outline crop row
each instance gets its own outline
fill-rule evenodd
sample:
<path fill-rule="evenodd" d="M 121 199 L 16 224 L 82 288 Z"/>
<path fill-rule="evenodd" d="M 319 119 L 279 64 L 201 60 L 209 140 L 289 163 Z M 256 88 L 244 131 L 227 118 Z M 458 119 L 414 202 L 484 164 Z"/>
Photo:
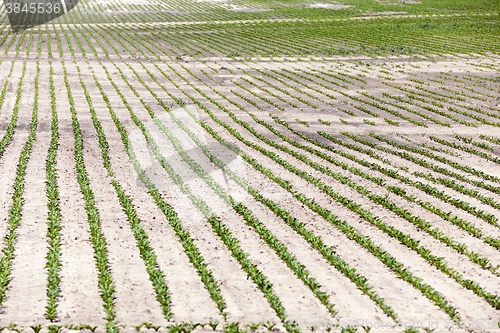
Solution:
<path fill-rule="evenodd" d="M 56 160 L 57 154 L 57 148 L 59 144 L 59 135 L 58 118 L 57 114 L 52 62 L 50 62 L 50 72 L 49 79 L 51 102 L 51 140 L 46 159 L 46 189 L 48 213 L 47 222 L 47 239 L 48 244 L 47 259 L 47 295 L 46 318 L 52 321 L 57 317 L 57 298 L 60 293 L 59 285 L 60 281 L 59 273 L 61 264 L 60 253 L 61 234 L 60 236 L 61 222 L 60 197 L 57 182 Z"/>
<path fill-rule="evenodd" d="M 332 222 L 332 213 L 317 204 L 312 200 L 307 198 L 293 190 L 288 186 L 282 183 L 280 185 L 304 203 L 310 208 L 341 229 L 350 238 L 355 240 L 375 255 L 392 270 L 406 281 L 412 284 L 419 289 L 439 306 L 446 310 L 449 315 L 453 317 L 457 315 L 451 306 L 446 306 L 446 301 L 440 296 L 429 286 L 421 282 L 421 279 L 417 279 L 406 269 L 403 274 L 400 268 L 400 264 L 392 257 L 380 248 L 374 245 L 368 237 L 360 235 L 344 222 L 343 223 L 334 218 Z M 337 199 L 343 204 L 350 205 L 354 210 L 359 212 L 361 216 L 370 218 L 371 214 L 361 209 L 355 204 L 351 203 L 352 200 L 342 199 L 337 195 L 327 186 L 305 172 L 294 167 L 280 158 L 275 154 L 268 151 L 244 139 L 233 129 L 226 124 L 207 109 L 203 109 L 211 116 L 213 120 L 223 126 L 241 141 L 268 156 L 289 170 L 297 174 L 321 188 L 325 192 Z M 424 257 L 427 256 L 435 265 L 440 267 L 452 275 L 453 273 L 442 261 L 427 253 Z M 227 110 L 217 102 L 212 99 L 197 88 L 193 86 L 199 93 L 230 115 L 239 125 L 244 123 L 234 119 L 234 115 Z M 460 280 L 462 284 L 470 285 L 472 289 L 475 289 L 474 284 L 467 280 Z M 198 101 L 188 95 L 196 103 Z M 260 137 L 261 140 L 266 141 L 265 138 Z M 379 221 L 376 218 L 372 221 Z M 461 279 L 459 275 L 455 277 Z M 200 103 L 199 107 L 203 107 Z"/>
<path fill-rule="evenodd" d="M 192 263 L 214 302 L 215 302 L 221 314 L 226 317 L 225 311 L 226 305 L 222 298 L 220 289 L 213 275 L 213 273 L 209 268 L 189 232 L 184 226 L 171 205 L 166 202 L 154 185 L 148 178 L 139 163 L 131 146 L 126 130 L 116 115 L 111 106 L 109 99 L 102 86 L 94 75 L 95 82 L 107 106 L 114 123 L 121 135 L 121 138 L 131 162 L 141 181 L 145 184 L 154 200 L 167 219 L 170 225 L 174 230 L 176 235 L 191 263 Z M 106 70 L 107 78 L 111 83 L 129 111 L 132 111 L 130 106 L 116 84 L 112 80 Z"/>
<path fill-rule="evenodd" d="M 303 237 L 332 264 L 355 283 L 364 292 L 389 314 L 392 312 L 382 299 L 375 294 L 366 284 L 367 279 L 360 276 L 335 254 L 331 248 L 323 245 L 320 237 L 305 229 L 303 223 L 300 223 L 276 203 L 269 199 L 265 198 L 252 188 L 244 181 L 242 180 L 206 150 L 193 133 L 184 127 L 181 121 L 177 120 L 175 121 L 199 146 L 202 150 L 209 158 L 226 172 L 234 180 L 244 188 L 257 200 L 261 202 L 271 209 L 276 214 L 283 219 L 286 224 L 290 226 Z M 243 152 L 239 152 L 243 159 L 249 163 L 258 170 L 274 181 L 279 183 L 282 187 L 288 183 L 277 176 L 270 170 L 264 167 Z M 217 140 L 230 149 L 233 147 L 224 140 L 212 129 L 192 115 L 188 109 L 185 110 Z M 172 98 L 176 100 L 160 82 L 151 74 L 148 75 Z M 194 102 L 198 104 L 201 108 L 206 108 L 188 94 L 185 94 Z M 175 85 L 176 83 L 167 76 L 165 76 Z"/>
<path fill-rule="evenodd" d="M 112 277 L 111 269 L 108 257 L 107 242 L 102 230 L 99 211 L 96 205 L 94 193 L 90 186 L 90 180 L 87 173 L 83 157 L 83 140 L 75 106 L 71 91 L 66 68 L 63 61 L 64 80 L 70 107 L 73 133 L 75 138 L 74 151 L 74 155 L 77 178 L 81 193 L 85 203 L 85 209 L 90 229 L 90 238 L 94 253 L 95 263 L 98 274 L 98 283 L 104 308 L 107 315 L 105 319 L 107 320 L 106 329 L 108 333 L 118 332 L 118 328 L 115 321 L 116 313 L 114 306 L 114 302 L 115 286 Z"/>
<path fill-rule="evenodd" d="M 371 147 L 400 157 L 437 172 L 463 180 L 468 178 L 456 173 L 430 163 L 423 159 L 414 156 L 404 151 L 397 151 L 378 145 L 377 144 L 367 140 L 348 133 L 342 133 L 345 135 L 358 142 Z M 495 225 L 496 225 L 496 217 L 490 214 L 486 214 L 482 211 L 478 211 L 473 207 L 469 207 L 467 203 L 461 204 L 460 200 L 455 200 L 450 197 L 450 202 L 456 205 L 457 207 L 465 209 L 471 213 L 482 218 L 486 221 Z M 484 183 L 484 182 L 469 180 L 469 183 L 489 189 L 497 192 L 498 188 Z M 415 172 L 412 174 L 420 176 L 433 181 L 433 177 L 426 177 L 424 173 L 419 173 Z M 377 136 L 376 139 L 391 141 L 381 136 Z M 446 181 L 437 181 L 435 182 L 446 184 Z M 451 185 L 452 181 L 447 183 Z M 440 197 L 444 199 L 446 197 L 442 196 Z M 432 192 L 437 193 L 434 189 Z"/>
<path fill-rule="evenodd" d="M 151 246 L 146 233 L 141 226 L 141 222 L 137 216 L 136 210 L 130 198 L 116 179 L 112 179 L 110 183 L 115 189 L 118 198 L 129 223 L 137 243 L 140 253 L 140 255 L 144 262 L 150 280 L 155 290 L 158 301 L 162 307 L 162 312 L 167 319 L 171 319 L 170 299 L 168 292 L 168 288 L 165 282 L 164 273 L 158 268 L 158 264 L 155 252 Z M 92 104 L 91 98 L 83 81 L 79 68 L 77 66 L 77 70 L 80 76 L 80 83 L 83 89 L 89 108 L 94 128 L 98 135 L 102 158 L 104 167 L 107 171 L 109 177 L 113 177 L 113 173 L 108 151 L 109 146 L 104 132 Z M 109 101 L 106 105 L 110 108 Z"/>
<path fill-rule="evenodd" d="M 207 203 L 202 199 L 192 194 L 189 188 L 162 155 L 156 143 L 145 126 L 140 122 L 131 109 L 129 109 L 130 114 L 135 123 L 141 130 L 151 148 L 152 152 L 170 177 L 188 197 L 195 206 L 201 211 L 216 233 L 231 252 L 231 254 L 240 264 L 243 271 L 245 271 L 263 293 L 270 305 L 282 321 L 288 332 L 296 332 L 296 323 L 285 321 L 287 317 L 281 301 L 275 293 L 272 284 L 267 278 L 248 257 L 250 255 L 244 251 L 239 244 L 239 240 L 233 236 L 230 230 L 219 217 L 214 214 Z M 299 272 L 301 268 L 293 257 L 288 256 L 286 252 L 282 255 L 289 258 L 289 263 L 296 267 Z M 246 210 L 239 205 L 240 209 L 239 213 L 244 215 L 245 218 L 254 220 L 255 218 Z M 140 98 L 134 87 L 127 82 L 125 77 L 121 74 L 124 80 L 135 95 Z M 317 289 L 318 285 L 314 280 L 307 279 L 313 290 Z M 152 109 L 140 99 L 140 100 L 151 115 Z M 318 290 L 320 297 L 327 302 L 326 294 L 322 293 Z M 158 120 L 153 118 L 158 127 Z M 167 129 L 163 126 L 163 130 Z M 308 278 L 306 273 L 305 278 Z"/>
<path fill-rule="evenodd" d="M 7 226 L 7 233 L 4 237 L 4 247 L 2 250 L 3 256 L 0 260 L 0 305 L 4 301 L 6 291 L 10 282 L 10 278 L 15 249 L 16 240 L 18 236 L 16 232 L 18 226 L 22 218 L 22 211 L 25 200 L 23 196 L 25 185 L 24 183 L 27 165 L 32 148 L 36 139 L 36 131 L 38 119 L 38 89 L 39 67 L 37 62 L 37 73 L 35 77 L 35 97 L 30 126 L 30 132 L 26 142 L 20 155 L 16 170 L 16 176 L 13 187 L 14 191 L 12 195 L 12 204 L 8 212 Z M 11 141 L 13 132 L 17 121 L 22 87 L 22 82 L 26 72 L 26 62 L 23 62 L 23 68 L 19 83 L 18 89 L 11 122 L 6 134 L 1 143 L 1 154 L 3 155 L 6 145 Z"/>

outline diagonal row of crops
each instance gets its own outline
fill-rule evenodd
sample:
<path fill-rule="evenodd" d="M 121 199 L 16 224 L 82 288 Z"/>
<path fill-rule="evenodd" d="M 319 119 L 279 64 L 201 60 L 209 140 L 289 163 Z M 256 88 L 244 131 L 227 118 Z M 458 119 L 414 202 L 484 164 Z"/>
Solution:
<path fill-rule="evenodd" d="M 383 18 L 362 1 L 347 1 L 344 10 L 314 9 L 314 5 L 292 1 L 284 8 L 273 2 L 166 1 L 83 1 L 65 15 L 32 29 L 12 29 L 5 14 L 0 29 L 0 238 L 0 331 L 51 332 L 87 331 L 98 332 L 288 332 L 315 331 L 364 332 L 381 329 L 393 332 L 494 330 L 500 328 L 500 135 L 500 80 L 498 24 L 493 5 L 484 12 L 435 14 L 450 4 L 436 4 L 435 8 L 405 5 L 405 15 Z M 396 9 L 399 5 L 377 4 L 374 8 Z"/>
<path fill-rule="evenodd" d="M 455 300 L 455 292 L 480 304 L 482 312 L 500 307 L 497 288 L 499 251 L 498 212 L 499 177 L 494 172 L 498 139 L 489 135 L 449 136 L 444 140 L 438 136 L 404 135 L 390 137 L 373 132 L 366 134 L 332 131 L 331 121 L 284 121 L 289 115 L 279 110 L 269 114 L 262 95 L 247 94 L 253 90 L 240 84 L 230 88 L 209 84 L 185 65 L 143 63 L 118 65 L 86 62 L 82 73 L 80 66 L 61 64 L 58 75 L 50 65 L 51 140 L 47 156 L 47 234 L 48 238 L 46 319 L 59 321 L 58 302 L 61 297 L 61 226 L 60 200 L 66 194 L 59 191 L 55 166 L 59 128 L 69 120 L 74 138 L 74 163 L 89 227 L 90 244 L 94 250 L 99 291 L 109 331 L 117 329 L 112 267 L 120 263 L 109 262 L 107 244 L 96 203 L 99 197 L 91 188 L 85 164 L 101 161 L 103 177 L 109 181 L 128 222 L 161 311 L 167 321 L 177 318 L 170 295 L 177 292 L 168 288 L 168 278 L 159 263 L 153 247 L 136 211 L 140 207 L 122 185 L 116 177 L 109 153 L 109 142 L 101 124 L 104 111 L 108 112 L 107 121 L 112 120 L 125 151 L 149 194 L 181 242 L 184 254 L 193 265 L 205 290 L 224 320 L 231 321 L 233 313 L 224 296 L 228 292 L 210 267 L 218 264 L 200 253 L 203 242 L 190 236 L 190 229 L 200 227 L 184 223 L 176 216 L 175 207 L 168 204 L 168 190 L 155 188 L 156 179 L 149 179 L 134 152 L 128 134 L 139 128 L 165 173 L 207 221 L 215 238 L 256 286 L 285 329 L 293 332 L 307 318 L 289 317 L 287 313 L 299 314 L 275 285 L 284 283 L 274 273 L 256 264 L 250 240 L 240 244 L 234 218 L 251 227 L 241 235 L 255 234 L 252 241 L 270 248 L 266 253 L 276 264 L 280 262 L 312 293 L 309 301 L 324 307 L 326 318 L 345 318 L 346 304 L 336 297 L 334 285 L 320 283 L 321 271 L 330 266 L 362 292 L 357 296 L 392 320 L 393 325 L 415 319 L 401 308 L 400 299 L 392 304 L 384 296 L 388 294 L 376 279 L 377 272 L 369 271 L 341 252 L 353 246 L 378 259 L 389 275 L 402 280 L 406 289 L 414 289 L 419 301 L 442 309 L 444 318 L 459 320 L 469 309 Z M 243 178 L 209 150 L 200 137 L 204 132 L 246 161 L 248 175 Z M 16 243 L 15 228 L 20 223 L 13 220 L 6 236 L 4 293 L 8 294 L 9 277 Z M 59 119 L 56 112 L 61 93 L 57 94 L 55 75 L 61 76 L 66 86 L 66 97 L 72 117 Z M 321 265 L 312 264 L 286 245 L 291 236 L 316 252 Z M 255 71 L 290 87 L 309 81 L 292 80 L 293 71 L 263 70 Z M 83 91 L 88 109 L 84 128 L 78 120 L 77 104 L 72 96 L 75 89 Z M 82 130 L 97 133 L 91 136 L 100 150 L 84 159 Z M 211 191 L 228 205 L 234 216 L 219 216 L 209 207 L 215 204 L 213 196 L 205 191 Z M 23 192 L 14 182 L 12 217 L 22 216 Z M 223 171 L 232 186 L 214 180 L 202 159 L 210 161 Z M 320 225 L 333 227 L 346 244 L 341 245 L 313 229 Z M 245 202 L 236 201 L 227 189 L 238 185 L 250 195 Z M 309 210 L 321 218 L 322 224 L 317 225 L 301 220 L 302 210 Z M 23 159 L 34 139 L 29 135 L 17 169 L 18 178 L 23 176 Z M 187 167 L 204 183 L 185 183 L 186 172 L 178 172 Z M 194 151 L 183 148 L 189 138 L 205 156 L 190 156 Z M 482 161 L 480 170 L 461 154 L 465 152 Z M 172 165 L 167 161 L 172 153 L 177 154 L 185 165 Z M 264 210 L 273 212 L 274 226 L 260 216 Z M 9 128 L 15 129 L 19 111 L 14 107 Z M 260 182 L 277 189 L 280 195 L 269 195 Z M 233 74 L 240 70 L 251 78 L 252 65 L 244 71 L 234 63 Z M 4 142 L 8 145 L 16 131 L 4 132 Z M 37 126 L 33 117 L 30 134 L 35 135 Z M 192 89 L 191 94 L 181 87 L 179 79 Z M 319 102 L 312 93 L 322 93 L 315 87 L 308 97 Z M 297 98 L 301 90 L 285 90 Z M 198 125 L 185 125 L 187 116 Z M 345 219 L 349 212 L 361 220 Z M 336 75 L 344 85 L 349 77 Z M 301 211 L 294 207 L 293 201 L 301 202 Z M 321 117 L 326 119 L 334 116 L 323 111 Z M 182 142 L 174 135 L 184 131 Z M 285 238 L 277 226 L 291 235 Z M 77 74 L 69 76 L 67 65 Z M 439 281 L 448 281 L 445 289 Z M 21 88 L 16 94 L 21 101 Z M 190 109 L 183 100 L 196 108 Z M 289 80 L 278 79 L 280 74 Z M 165 144 L 171 144 L 170 153 Z"/>
<path fill-rule="evenodd" d="M 148 22 L 128 25 L 113 24 L 109 25 L 93 24 L 73 16 L 73 11 L 62 17 L 29 30 L 12 31 L 8 25 L 3 25 L 0 43 L 6 55 L 27 58 L 57 56 L 55 50 L 62 48 L 73 57 L 113 57 L 113 46 L 107 44 L 109 40 L 119 37 L 124 44 L 119 54 L 128 58 L 161 56 L 170 59 L 185 57 L 199 59 L 210 57 L 218 57 L 245 58 L 259 56 L 274 56 L 357 57 L 365 57 L 372 58 L 403 55 L 423 57 L 436 56 L 458 56 L 462 54 L 479 54 L 487 56 L 498 52 L 498 43 L 494 37 L 497 27 L 493 24 L 496 19 L 488 16 L 456 17 L 457 16 L 429 17 L 424 19 L 432 22 L 436 20 L 441 23 L 431 28 L 422 23 L 422 18 L 396 17 L 385 22 L 385 26 L 381 30 L 378 18 L 362 24 L 350 18 L 324 21 L 318 19 L 310 20 L 306 23 L 299 21 L 282 21 L 270 22 L 265 25 L 258 25 L 251 23 L 237 24 L 218 24 L 203 22 L 187 26 L 181 25 L 155 25 Z M 464 43 L 457 37 L 464 33 L 477 36 L 474 40 Z M 446 35 L 447 43 L 434 43 L 436 33 Z M 386 37 L 396 30 L 403 30 L 400 37 Z M 125 51 L 136 47 L 140 49 L 139 54 L 135 51 L 129 56 Z M 56 39 L 46 40 L 46 34 L 61 36 Z M 146 42 L 138 44 L 134 41 L 142 39 L 147 34 Z M 412 32 L 413 38 L 408 38 L 408 31 Z"/>

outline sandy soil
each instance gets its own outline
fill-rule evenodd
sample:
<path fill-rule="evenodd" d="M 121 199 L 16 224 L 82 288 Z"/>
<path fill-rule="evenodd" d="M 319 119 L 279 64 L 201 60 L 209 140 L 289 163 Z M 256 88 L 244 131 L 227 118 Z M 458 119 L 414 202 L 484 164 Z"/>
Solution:
<path fill-rule="evenodd" d="M 63 57 L 59 59 L 55 37 L 52 44 L 56 106 L 60 134 L 56 168 L 62 215 L 60 293 L 57 318 L 52 324 L 45 318 L 46 294 L 47 202 L 45 190 L 45 162 L 50 136 L 51 113 L 48 60 L 41 58 L 39 117 L 37 136 L 26 171 L 23 214 L 18 230 L 10 282 L 0 309 L 0 327 L 15 323 L 28 332 L 34 324 L 44 325 L 42 332 L 48 332 L 48 324 L 67 325 L 61 332 L 71 332 L 69 325 L 97 325 L 97 332 L 104 332 L 106 323 L 83 197 L 77 181 L 71 113 L 63 73 L 64 62 L 83 138 L 83 157 L 105 237 L 115 291 L 113 301 L 118 326 L 124 332 L 153 332 L 154 328 L 134 328 L 143 323 L 162 326 L 160 332 L 167 332 L 166 326 L 183 322 L 204 323 L 219 321 L 218 331 L 230 322 L 275 324 L 275 333 L 286 329 L 265 297 L 187 195 L 166 175 L 131 116 L 128 105 L 159 146 L 159 150 L 197 200 L 203 200 L 239 241 L 252 263 L 269 279 L 290 320 L 296 320 L 307 333 L 314 326 L 325 332 L 324 323 L 383 323 L 395 326 L 383 332 L 402 332 L 383 310 L 278 216 L 208 160 L 192 140 L 167 114 L 160 102 L 167 106 L 188 128 L 252 188 L 287 211 L 359 273 L 396 313 L 399 323 L 424 323 L 424 327 L 444 333 L 451 318 L 422 292 L 400 278 L 379 259 L 236 154 L 221 145 L 187 113 L 185 106 L 220 136 L 291 185 L 293 190 L 310 198 L 395 258 L 403 267 L 437 291 L 465 320 L 490 324 L 499 318 L 500 312 L 483 297 L 468 290 L 413 251 L 328 195 L 324 191 L 243 142 L 207 115 L 207 110 L 236 130 L 242 138 L 271 152 L 290 165 L 310 174 L 346 198 L 416 241 L 467 279 L 472 280 L 494 297 L 500 297 L 499 277 L 362 194 L 292 156 L 260 140 L 228 115 L 227 110 L 266 138 L 344 176 L 428 222 L 444 234 L 489 260 L 493 266 L 500 265 L 500 251 L 484 242 L 485 236 L 500 237 L 499 227 L 467 211 L 307 141 L 272 120 L 271 112 L 305 135 L 364 160 L 386 167 L 409 179 L 432 187 L 498 218 L 500 195 L 467 182 L 456 182 L 496 202 L 490 204 L 418 176 L 414 172 L 430 173 L 434 177 L 448 177 L 390 153 L 375 151 L 390 164 L 358 151 L 341 146 L 318 135 L 321 130 L 354 145 L 342 132 L 353 133 L 389 149 L 399 150 L 369 137 L 370 132 L 416 147 L 426 144 L 433 153 L 452 162 L 499 177 L 498 163 L 452 147 L 449 152 L 435 151 L 446 147 L 430 140 L 429 135 L 500 157 L 500 146 L 479 136 L 500 139 L 495 127 L 482 124 L 476 119 L 450 111 L 449 106 L 498 124 L 498 57 L 468 55 L 430 60 L 404 56 L 370 58 L 365 56 L 322 57 L 228 58 L 220 49 L 203 59 L 176 56 L 174 50 L 148 44 L 136 30 L 110 24 L 100 41 L 116 48 L 119 54 L 97 61 L 89 45 L 82 46 L 89 56 L 83 59 L 75 36 L 69 37 L 77 57 L 70 57 L 69 45 L 62 43 Z M 243 203 L 319 283 L 337 312 L 335 317 L 251 227 L 198 176 L 176 152 L 172 144 L 150 118 L 150 110 L 179 141 L 183 148 L 237 202 Z M 172 228 L 172 217 L 165 216 L 137 175 L 93 74 L 105 93 L 113 112 L 121 123 L 140 164 L 157 187 L 163 200 L 172 206 L 213 275 L 226 306 L 224 319 Z M 31 114 L 36 63 L 29 58 L 15 134 L 0 159 L 0 245 L 3 249 L 17 163 L 28 132 Z M 117 180 L 130 198 L 168 286 L 172 319 L 163 315 L 132 230 L 110 180 Z M 288 143 L 251 118 L 249 111 L 289 138 L 359 170 L 385 180 L 383 187 Z M 388 185 L 403 187 L 407 193 L 475 226 L 485 235 L 477 238 L 439 216 L 387 190 Z M 4 135 L 12 113 L 22 62 L 17 59 L 0 112 L 0 136 Z M 103 167 L 100 145 L 76 67 L 81 69 L 81 76 L 107 141 L 113 177 Z M 486 179 L 416 153 L 412 155 L 471 180 L 498 187 L 499 181 Z M 369 103 L 378 99 L 389 109 L 426 123 L 427 127 L 415 125 Z M 17 51 L 9 49 L 0 68 L 5 77 Z M 454 133 L 491 146 L 493 151 L 457 140 Z M 433 111 L 431 107 L 477 125 L 467 127 Z M 140 27 L 199 24 L 204 22 L 149 23 Z M 439 126 L 423 116 L 450 123 L 451 127 Z M 134 54 L 120 57 L 125 45 Z M 208 39 L 196 46 L 200 50 L 210 43 Z M 122 35 L 125 44 L 110 39 Z M 207 325 L 192 332 L 212 330 Z M 408 112 L 404 107 L 420 112 L 421 116 Z M 384 118 L 399 122 L 398 126 L 389 124 Z M 411 93 L 385 84 L 416 91 Z M 378 113 L 379 117 L 367 114 L 365 110 Z M 240 47 L 252 41 L 241 39 Z M 46 43 L 40 53 L 48 53 Z M 485 115 L 469 108 L 491 113 Z"/>

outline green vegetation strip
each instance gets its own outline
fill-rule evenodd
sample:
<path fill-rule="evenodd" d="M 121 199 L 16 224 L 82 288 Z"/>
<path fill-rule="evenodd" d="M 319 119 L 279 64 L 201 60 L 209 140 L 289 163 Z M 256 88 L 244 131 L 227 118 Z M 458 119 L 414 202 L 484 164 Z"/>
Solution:
<path fill-rule="evenodd" d="M 433 187 L 429 185 L 418 182 L 413 183 L 420 189 L 425 191 L 426 193 L 434 195 L 444 201 L 449 203 L 470 213 L 480 218 L 493 225 L 498 226 L 497 222 L 498 218 L 494 214 L 489 214 L 477 209 L 466 202 L 452 197 L 448 195 L 444 194 L 444 191 L 440 191 Z M 402 156 L 410 160 L 420 162 L 421 165 L 428 166 L 429 164 L 424 161 L 426 163 L 423 163 L 417 159 L 411 159 L 412 156 L 408 154 L 403 152 L 404 153 L 395 155 Z M 363 139 L 356 136 L 352 134 L 346 133 L 342 133 L 345 135 L 359 142 L 365 143 L 369 141 Z M 414 174 L 422 177 L 428 179 L 432 179 L 433 177 L 420 172 L 415 172 Z M 377 136 L 378 138 L 382 138 L 381 136 Z M 446 183 L 445 181 L 441 181 L 442 183 Z"/>
<path fill-rule="evenodd" d="M 25 185 L 24 183 L 27 165 L 32 148 L 36 139 L 36 132 L 38 117 L 38 80 L 40 71 L 38 61 L 37 64 L 37 73 L 35 79 L 35 96 L 30 127 L 30 133 L 22 151 L 19 159 L 16 171 L 16 176 L 13 187 L 14 191 L 12 198 L 12 205 L 8 212 L 7 229 L 7 233 L 4 238 L 5 245 L 1 252 L 5 255 L 0 260 L 0 305 L 4 302 L 6 291 L 10 282 L 10 277 L 12 266 L 12 260 L 14 259 L 15 243 L 18 236 L 16 231 L 22 217 L 22 208 L 25 201 L 23 197 Z M 23 68 L 17 92 L 17 96 L 13 112 L 13 118 L 17 116 L 20 100 L 22 83 L 26 70 L 26 62 L 23 62 Z"/>
<path fill-rule="evenodd" d="M 429 139 L 452 148 L 459 149 L 467 152 L 484 158 L 495 163 L 500 164 L 500 158 L 494 157 L 493 157 L 489 154 L 479 151 L 476 149 L 464 146 L 460 144 L 459 144 L 435 137 L 436 136 L 429 136 Z"/>
<path fill-rule="evenodd" d="M 170 304 L 170 300 L 164 274 L 159 267 L 154 249 L 151 246 L 146 233 L 141 226 L 141 222 L 137 215 L 135 208 L 131 199 L 125 192 L 120 184 L 116 179 L 112 179 L 110 183 L 115 189 L 123 211 L 126 215 L 135 238 L 140 252 L 140 255 L 145 265 L 151 282 L 156 292 L 156 298 L 162 307 L 162 311 L 165 317 L 169 320 L 172 318 Z M 108 143 L 101 125 L 96 115 L 95 109 L 93 108 L 91 98 L 83 81 L 81 75 L 80 70 L 77 66 L 77 70 L 80 76 L 80 82 L 86 97 L 94 127 L 98 135 L 99 141 L 99 145 L 101 149 L 101 155 L 103 159 L 103 165 L 108 172 L 109 177 L 113 177 L 114 173 L 111 168 L 111 164 L 108 152 Z M 108 108 L 111 108 L 108 100 L 106 100 Z"/>
<path fill-rule="evenodd" d="M 148 192 L 152 197 L 157 205 L 166 217 L 168 222 L 173 229 L 186 254 L 196 270 L 212 299 L 216 304 L 221 314 L 225 317 L 228 316 L 224 311 L 227 307 L 221 295 L 221 290 L 215 279 L 211 270 L 207 268 L 208 264 L 205 261 L 189 232 L 183 227 L 183 223 L 178 217 L 172 206 L 163 200 L 159 192 L 148 178 L 145 172 L 141 167 L 133 151 L 125 128 L 116 115 L 103 88 L 94 75 L 95 82 L 107 106 L 114 123 L 121 135 L 121 138 L 128 155 L 140 179 L 148 188 Z M 112 80 L 104 66 L 103 67 L 109 80 L 127 108 L 131 112 L 131 108 L 116 84 Z"/>
<path fill-rule="evenodd" d="M 287 211 L 271 200 L 263 197 L 259 192 L 248 185 L 246 181 L 241 178 L 233 172 L 222 162 L 213 155 L 201 141 L 197 138 L 195 134 L 191 131 L 179 120 L 172 114 L 168 108 L 146 84 L 138 75 L 139 80 L 158 101 L 170 115 L 174 122 L 189 135 L 207 157 L 227 174 L 236 182 L 257 200 L 265 205 L 269 208 L 288 225 L 300 235 L 314 248 L 320 252 L 328 262 L 329 262 L 353 282 L 366 294 L 394 319 L 396 318 L 395 314 L 389 306 L 385 305 L 385 301 L 377 295 L 367 283 L 367 279 L 359 274 L 344 261 L 329 247 L 324 244 L 321 238 L 305 228 L 306 224 L 300 222 Z M 230 145 L 224 140 L 214 131 L 191 114 L 191 116 L 213 136 L 217 140 L 226 147 Z M 245 160 L 261 170 L 266 170 L 269 177 L 275 177 L 269 170 L 263 169 L 263 167 L 244 153 L 240 151 L 240 154 Z M 150 76 L 167 94 L 181 105 L 180 101 L 170 94 L 166 88 L 144 67 Z M 185 109 L 188 113 L 191 111 Z"/>
<path fill-rule="evenodd" d="M 49 211 L 47 221 L 47 234 L 48 252 L 46 257 L 47 261 L 46 267 L 47 269 L 47 303 L 45 317 L 53 322 L 57 316 L 57 298 L 60 293 L 59 285 L 60 281 L 59 273 L 61 264 L 60 253 L 61 234 L 60 236 L 61 224 L 60 198 L 57 183 L 57 178 L 56 161 L 59 138 L 58 119 L 57 114 L 52 62 L 50 60 L 50 74 L 49 79 L 51 102 L 51 111 L 52 115 L 51 128 L 51 140 L 46 159 L 46 193 L 48 201 L 47 206 Z"/>
<path fill-rule="evenodd" d="M 67 72 L 63 61 L 64 80 L 70 105 L 70 109 L 72 117 L 72 127 L 75 138 L 74 151 L 74 157 L 78 183 L 85 202 L 85 209 L 90 229 L 90 237 L 94 252 L 95 265 L 98 272 L 98 283 L 104 308 L 107 315 L 105 318 L 107 322 L 106 327 L 107 333 L 111 333 L 120 332 L 117 323 L 115 322 L 116 314 L 113 301 L 115 297 L 115 288 L 112 277 L 108 256 L 107 243 L 102 230 L 100 220 L 100 215 L 96 205 L 93 192 L 89 185 L 90 181 L 85 166 L 83 156 L 83 141 L 81 131 L 76 112 L 75 105 L 70 88 Z"/>
<path fill-rule="evenodd" d="M 248 275 L 262 292 L 277 315 L 283 323 L 288 332 L 298 332 L 296 321 L 290 322 L 285 321 L 287 317 L 283 306 L 280 299 L 274 292 L 272 283 L 269 282 L 267 278 L 249 258 L 249 254 L 243 251 L 239 244 L 239 240 L 233 236 L 229 228 L 214 214 L 209 206 L 204 200 L 194 196 L 189 188 L 162 155 L 159 148 L 146 127 L 140 121 L 130 107 L 129 112 L 132 119 L 136 125 L 142 132 L 156 158 L 176 185 L 185 193 L 194 205 L 201 211 L 216 233 L 231 252 L 231 255 L 240 263 L 241 267 Z M 132 85 L 126 80 L 125 76 L 121 73 L 122 78 L 139 100 L 143 101 Z M 149 108 L 144 102 L 143 104 L 147 109 Z M 119 68 L 115 66 L 120 72 Z"/>

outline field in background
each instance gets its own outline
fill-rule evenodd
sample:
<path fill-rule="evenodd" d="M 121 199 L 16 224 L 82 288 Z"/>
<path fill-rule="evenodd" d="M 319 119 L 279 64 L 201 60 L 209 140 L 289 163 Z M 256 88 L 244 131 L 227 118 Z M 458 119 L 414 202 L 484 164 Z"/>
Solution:
<path fill-rule="evenodd" d="M 0 332 L 219 332 L 478 332 L 500 330 L 500 46 L 499 1 L 426 1 L 371 0 L 319 1 L 217 0 L 81 1 L 72 11 L 52 21 L 30 29 L 12 29 L 2 5 L 0 35 Z"/>

